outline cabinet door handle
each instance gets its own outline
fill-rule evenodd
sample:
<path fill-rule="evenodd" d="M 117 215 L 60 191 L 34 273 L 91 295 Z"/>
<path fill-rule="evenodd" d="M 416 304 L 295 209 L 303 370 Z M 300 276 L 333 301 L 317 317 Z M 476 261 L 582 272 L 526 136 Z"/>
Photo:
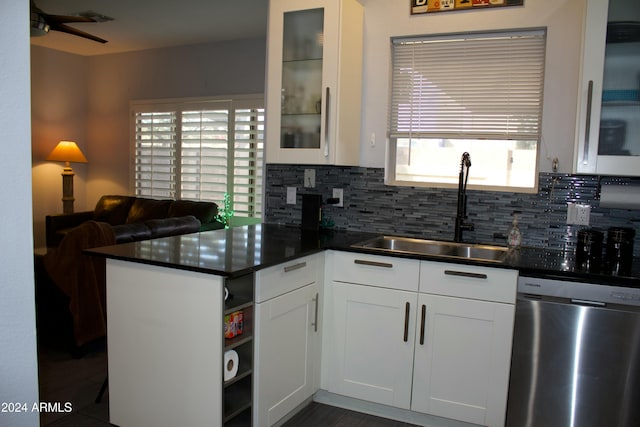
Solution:
<path fill-rule="evenodd" d="M 330 102 L 330 88 L 326 86 L 325 103 L 325 136 L 324 134 L 325 139 L 325 143 L 324 156 L 327 157 L 329 156 L 329 124 Z"/>
<path fill-rule="evenodd" d="M 451 270 L 445 270 L 444 273 L 446 275 L 459 276 L 471 278 L 483 279 L 487 279 L 488 277 L 486 274 L 467 272 Z"/>
<path fill-rule="evenodd" d="M 588 84 L 587 99 L 587 106 L 585 128 L 585 133 L 583 151 L 583 164 L 587 164 L 589 160 L 589 148 L 590 138 L 591 116 L 592 108 L 593 86 L 593 80 L 589 80 Z"/>
<path fill-rule="evenodd" d="M 316 293 L 315 297 L 313 300 L 315 303 L 315 310 L 314 321 L 312 324 L 313 327 L 314 325 L 314 332 L 317 332 L 318 330 L 318 320 L 319 300 L 319 293 Z"/>
<path fill-rule="evenodd" d="M 377 267 L 388 268 L 393 268 L 393 264 L 389 263 L 380 262 L 365 260 L 356 259 L 354 262 L 355 264 L 371 266 Z"/>
<path fill-rule="evenodd" d="M 406 301 L 405 310 L 404 331 L 403 338 L 404 342 L 408 342 L 409 323 L 410 307 L 410 303 Z"/>
<path fill-rule="evenodd" d="M 284 267 L 284 272 L 287 273 L 296 270 L 306 267 L 306 262 L 302 262 L 300 263 Z"/>
<path fill-rule="evenodd" d="M 425 329 L 426 309 L 426 305 L 422 305 L 421 310 L 421 317 L 420 338 L 420 345 L 424 344 Z"/>

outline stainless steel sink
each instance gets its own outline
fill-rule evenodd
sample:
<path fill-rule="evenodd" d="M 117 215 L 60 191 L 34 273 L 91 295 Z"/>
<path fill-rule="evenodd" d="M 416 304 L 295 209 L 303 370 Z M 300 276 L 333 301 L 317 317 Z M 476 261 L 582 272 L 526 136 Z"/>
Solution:
<path fill-rule="evenodd" d="M 384 236 L 380 236 L 375 238 L 351 245 L 355 248 L 376 250 L 389 253 L 405 253 L 450 258 L 476 260 L 499 263 L 503 262 L 506 257 L 508 252 L 508 248 L 500 246 L 482 245 L 450 242 L 446 241 L 426 240 L 402 237 Z"/>

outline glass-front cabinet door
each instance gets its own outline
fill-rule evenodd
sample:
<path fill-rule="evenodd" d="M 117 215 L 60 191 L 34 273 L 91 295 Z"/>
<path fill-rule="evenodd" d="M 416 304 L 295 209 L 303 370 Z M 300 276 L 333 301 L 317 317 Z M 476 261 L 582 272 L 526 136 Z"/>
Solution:
<path fill-rule="evenodd" d="M 301 11 L 285 12 L 284 17 L 282 75 L 281 120 L 281 131 L 280 148 L 320 148 L 320 142 L 322 99 L 323 32 L 324 16 L 324 8 Z"/>
<path fill-rule="evenodd" d="M 268 163 L 331 164 L 357 164 L 359 155 L 360 108 L 361 90 L 363 10 L 361 4 L 354 0 L 270 0 L 267 69 L 266 155 Z"/>
<path fill-rule="evenodd" d="M 576 162 L 576 172 L 610 175 L 640 176 L 640 0 L 588 0 L 587 5 L 581 87 L 578 114 Z"/>

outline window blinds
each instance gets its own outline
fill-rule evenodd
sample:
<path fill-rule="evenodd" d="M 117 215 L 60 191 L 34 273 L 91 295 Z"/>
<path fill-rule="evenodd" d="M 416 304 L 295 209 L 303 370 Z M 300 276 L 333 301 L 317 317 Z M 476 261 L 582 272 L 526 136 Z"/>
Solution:
<path fill-rule="evenodd" d="M 537 140 L 540 132 L 545 50 L 545 30 L 511 32 L 396 39 L 392 41 L 392 89 L 390 131 L 390 137 L 439 138 L 517 139 Z"/>

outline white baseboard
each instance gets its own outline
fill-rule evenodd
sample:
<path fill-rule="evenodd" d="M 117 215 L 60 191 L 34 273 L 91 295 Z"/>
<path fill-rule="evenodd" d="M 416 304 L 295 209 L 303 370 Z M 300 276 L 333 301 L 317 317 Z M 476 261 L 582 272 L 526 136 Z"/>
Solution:
<path fill-rule="evenodd" d="M 323 390 L 320 390 L 313 395 L 313 401 L 324 404 L 380 417 L 399 421 L 425 427 L 478 427 L 477 425 L 450 419 L 429 415 L 370 402 L 340 395 Z"/>

